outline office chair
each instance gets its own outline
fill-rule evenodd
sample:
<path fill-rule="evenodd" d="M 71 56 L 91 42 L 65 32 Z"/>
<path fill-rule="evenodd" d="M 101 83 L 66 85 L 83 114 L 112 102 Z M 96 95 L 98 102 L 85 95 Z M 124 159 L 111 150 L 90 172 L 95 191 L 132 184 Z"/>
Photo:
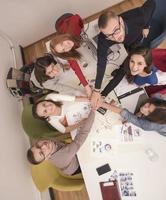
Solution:
<path fill-rule="evenodd" d="M 164 72 L 166 72 L 166 49 L 152 49 L 152 56 L 154 65 L 160 70 Z M 152 86 L 146 86 L 145 89 L 149 97 L 153 94 L 160 91 L 164 89 L 166 89 L 166 85 L 154 85 Z"/>
<path fill-rule="evenodd" d="M 71 176 L 65 175 L 52 164 L 48 161 L 45 161 L 40 164 L 36 165 L 32 165 L 31 168 L 32 178 L 38 190 L 41 192 L 49 188 L 50 187 L 57 190 L 62 191 L 79 191 L 83 188 L 84 184 L 84 182 L 81 174 L 82 173 Z"/>
<path fill-rule="evenodd" d="M 49 137 L 64 136 L 55 129 L 50 127 L 49 127 L 47 123 L 45 122 L 34 118 L 32 114 L 32 105 L 26 105 L 24 108 L 22 115 L 22 122 L 23 128 L 27 135 L 31 138 L 41 138 L 45 137 L 47 138 Z"/>
<path fill-rule="evenodd" d="M 151 28 L 150 34 L 149 37 L 150 44 L 150 48 L 156 48 L 166 37 L 166 15 L 165 4 L 165 0 L 155 0 L 156 2 L 156 8 L 152 17 Z"/>

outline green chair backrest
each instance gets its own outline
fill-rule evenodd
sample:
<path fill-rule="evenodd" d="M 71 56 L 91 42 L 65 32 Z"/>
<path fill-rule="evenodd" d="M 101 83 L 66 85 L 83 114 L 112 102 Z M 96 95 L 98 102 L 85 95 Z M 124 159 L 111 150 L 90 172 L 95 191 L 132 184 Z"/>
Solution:
<path fill-rule="evenodd" d="M 41 192 L 51 187 L 59 191 L 77 191 L 81 190 L 84 185 L 84 182 L 81 175 L 80 174 L 72 176 L 66 175 L 62 175 L 62 173 L 59 173 L 59 171 L 53 164 L 48 161 L 45 161 L 37 165 L 31 165 L 31 170 L 32 178 L 36 186 L 40 192 Z"/>
<path fill-rule="evenodd" d="M 22 115 L 22 123 L 24 130 L 29 137 L 32 138 L 46 138 L 61 135 L 56 129 L 49 127 L 47 123 L 45 121 L 39 120 L 34 118 L 32 114 L 32 105 L 27 105 L 26 107 L 25 105 Z"/>

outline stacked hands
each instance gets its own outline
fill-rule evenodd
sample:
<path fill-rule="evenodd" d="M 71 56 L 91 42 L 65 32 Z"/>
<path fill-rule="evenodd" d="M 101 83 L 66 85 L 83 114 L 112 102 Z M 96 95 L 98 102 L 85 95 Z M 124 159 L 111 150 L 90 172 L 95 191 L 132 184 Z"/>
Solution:
<path fill-rule="evenodd" d="M 112 106 L 113 107 L 118 107 L 116 106 L 117 104 L 117 102 L 116 101 L 112 99 L 110 102 L 111 103 L 107 103 L 105 102 L 105 98 L 103 95 L 102 97 L 99 91 L 95 91 L 95 90 L 93 91 L 91 96 L 80 96 L 76 97 L 77 101 L 88 101 L 86 102 L 90 101 L 91 105 L 93 110 L 97 110 L 100 107 L 102 107 L 110 110 Z"/>
<path fill-rule="evenodd" d="M 98 109 L 101 105 L 103 99 L 100 93 L 100 91 L 94 90 L 91 97 L 91 103 L 92 107 L 94 110 Z"/>
<path fill-rule="evenodd" d="M 154 98 L 149 98 L 140 106 L 139 111 L 136 115 L 116 105 L 114 99 L 107 103 L 104 98 L 117 86 L 124 77 L 127 79 L 128 83 L 142 86 L 146 84 L 150 85 L 165 84 L 166 72 L 159 71 L 157 67 L 153 64 L 153 60 L 151 50 L 147 47 L 151 44 L 148 38 L 153 29 L 149 29 L 151 22 L 151 18 L 155 9 L 155 0 L 147 0 L 142 6 L 130 11 L 124 12 L 123 15 L 118 15 L 110 10 L 101 14 L 98 20 L 98 25 L 99 29 L 97 49 L 97 71 L 94 87 L 93 91 L 82 71 L 78 61 L 80 61 L 82 56 L 77 49 L 82 45 L 81 36 L 81 32 L 83 29 L 83 21 L 80 16 L 71 14 L 63 15 L 56 21 L 56 28 L 57 33 L 50 43 L 50 53 L 35 60 L 33 72 L 31 74 L 31 82 L 38 87 L 60 92 L 57 94 L 51 94 L 47 95 L 46 99 L 36 102 L 32 108 L 33 116 L 38 119 L 45 121 L 61 133 L 71 133 L 77 129 L 77 135 L 69 145 L 57 140 L 39 141 L 27 151 L 27 159 L 33 164 L 39 164 L 45 160 L 49 160 L 58 168 L 68 175 L 73 175 L 80 172 L 79 164 L 76 154 L 79 149 L 86 139 L 94 121 L 94 113 L 90 110 L 96 110 L 100 107 L 111 111 L 118 114 L 122 117 L 123 122 L 127 121 L 145 130 L 156 131 L 166 137 L 166 101 L 162 99 L 160 94 L 160 99 Z M 117 70 L 112 76 L 112 78 L 103 91 L 100 91 L 106 68 L 107 60 L 107 53 L 110 47 L 118 43 L 123 43 L 128 53 L 128 56 Z M 71 69 L 76 75 L 80 83 L 84 88 L 86 96 L 70 96 L 66 94 L 76 94 L 76 91 L 65 82 L 63 77 L 65 70 Z"/>

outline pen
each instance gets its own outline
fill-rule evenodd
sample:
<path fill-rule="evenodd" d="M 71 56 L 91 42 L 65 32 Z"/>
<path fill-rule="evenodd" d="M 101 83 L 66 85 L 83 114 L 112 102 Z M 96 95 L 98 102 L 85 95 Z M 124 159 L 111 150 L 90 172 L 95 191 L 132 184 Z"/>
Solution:
<path fill-rule="evenodd" d="M 125 97 L 129 96 L 138 92 L 144 89 L 142 88 L 137 88 L 135 89 L 130 91 L 124 94 L 119 96 L 118 99 L 121 99 Z"/>

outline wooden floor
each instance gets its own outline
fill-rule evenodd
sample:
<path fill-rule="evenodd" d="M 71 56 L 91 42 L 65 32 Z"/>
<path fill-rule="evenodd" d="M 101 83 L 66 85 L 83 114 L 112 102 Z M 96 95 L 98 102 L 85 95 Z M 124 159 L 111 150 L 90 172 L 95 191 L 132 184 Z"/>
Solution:
<path fill-rule="evenodd" d="M 43 55 L 44 52 L 46 52 L 45 42 L 50 40 L 50 39 L 54 37 L 54 34 L 51 35 L 33 44 L 28 46 L 23 49 L 25 56 L 26 63 L 28 63 L 32 61 L 34 59 L 38 57 Z M 56 200 L 89 200 L 86 190 L 85 186 L 82 191 L 78 192 L 62 192 L 54 191 L 55 197 Z M 125 11 L 141 5 L 143 4 L 144 0 L 125 0 L 125 1 L 117 5 L 112 7 L 111 9 L 115 11 L 117 14 L 121 13 Z M 85 20 L 84 18 L 85 23 L 87 23 L 97 18 L 100 14 L 101 13 L 97 13 L 92 16 L 88 17 Z M 158 47 L 161 48 L 166 48 L 166 40 Z M 108 9 L 110 9 L 109 7 Z"/>
<path fill-rule="evenodd" d="M 59 192 L 55 190 L 54 191 L 55 200 L 89 200 L 85 186 L 81 191 L 71 192 Z"/>

